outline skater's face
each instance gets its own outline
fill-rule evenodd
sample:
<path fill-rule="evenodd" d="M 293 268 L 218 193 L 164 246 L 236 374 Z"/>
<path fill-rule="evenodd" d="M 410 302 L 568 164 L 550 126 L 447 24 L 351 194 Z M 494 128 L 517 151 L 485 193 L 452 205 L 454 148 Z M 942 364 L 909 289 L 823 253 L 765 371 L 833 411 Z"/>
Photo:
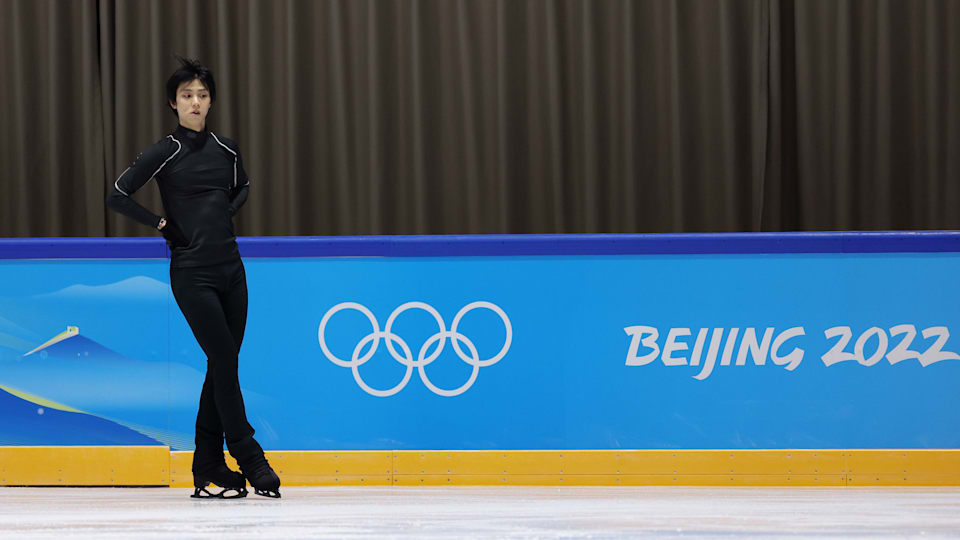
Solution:
<path fill-rule="evenodd" d="M 170 102 L 171 107 L 176 110 L 181 124 L 197 131 L 201 131 L 205 125 L 205 120 L 211 105 L 210 92 L 198 78 L 180 85 L 178 89 L 176 103 Z"/>

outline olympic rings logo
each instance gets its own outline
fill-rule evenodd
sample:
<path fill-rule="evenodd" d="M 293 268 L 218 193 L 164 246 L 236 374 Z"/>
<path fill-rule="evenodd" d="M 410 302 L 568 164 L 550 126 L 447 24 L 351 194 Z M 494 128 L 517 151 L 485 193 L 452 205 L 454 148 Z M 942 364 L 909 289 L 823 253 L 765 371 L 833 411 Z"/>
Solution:
<path fill-rule="evenodd" d="M 407 302 L 396 308 L 387 319 L 386 325 L 382 332 L 377 320 L 369 309 L 359 303 L 345 302 L 336 305 L 326 312 L 319 325 L 318 338 L 321 348 L 328 359 L 336 365 L 350 368 L 358 385 L 369 394 L 380 397 L 392 396 L 404 388 L 410 379 L 414 368 L 418 370 L 419 375 L 425 386 L 438 395 L 448 397 L 460 395 L 470 388 L 477 379 L 479 368 L 492 365 L 500 361 L 507 353 L 512 341 L 512 327 L 509 319 L 503 310 L 495 304 L 484 301 L 477 301 L 466 305 L 456 314 L 449 331 L 437 310 L 424 302 Z M 491 358 L 481 360 L 473 342 L 457 330 L 462 319 L 468 312 L 480 308 L 489 309 L 500 317 L 506 330 L 505 342 L 499 352 Z M 339 358 L 330 351 L 325 341 L 325 329 L 332 316 L 340 311 L 349 309 L 355 310 L 365 315 L 370 322 L 373 331 L 358 342 L 353 351 L 351 360 L 347 361 Z M 371 359 L 377 350 L 381 339 L 385 342 L 387 350 L 393 359 L 407 368 L 402 379 L 395 387 L 384 390 L 372 388 L 360 376 L 359 367 Z M 440 356 L 448 338 L 451 342 L 454 351 L 461 360 L 472 367 L 471 375 L 463 385 L 451 390 L 437 387 L 427 376 L 425 368 Z M 421 347 L 415 360 L 409 346 L 402 338 L 391 331 L 398 316 L 409 309 L 420 309 L 433 316 L 440 330 L 426 340 Z M 361 356 L 364 347 L 372 342 L 369 350 Z M 429 349 L 434 343 L 438 343 L 434 350 L 428 354 Z M 461 347 L 461 343 L 466 347 L 468 354 Z M 395 344 L 400 347 L 400 352 L 395 348 Z"/>

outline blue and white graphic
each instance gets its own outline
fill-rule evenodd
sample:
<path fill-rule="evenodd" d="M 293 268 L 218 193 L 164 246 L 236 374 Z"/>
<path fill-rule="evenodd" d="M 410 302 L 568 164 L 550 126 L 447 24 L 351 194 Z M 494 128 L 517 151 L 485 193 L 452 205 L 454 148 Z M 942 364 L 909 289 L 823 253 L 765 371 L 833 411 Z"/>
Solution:
<path fill-rule="evenodd" d="M 269 257 L 264 247 L 256 256 L 245 256 L 250 301 L 246 333 L 240 356 L 240 377 L 250 421 L 264 447 L 277 450 L 386 449 L 960 448 L 960 281 L 960 252 L 918 253 L 686 253 L 583 255 Z M 170 293 L 166 259 L 20 260 L 5 258 L 0 269 L 0 444 L 162 444 L 189 450 L 206 360 Z"/>
<path fill-rule="evenodd" d="M 378 321 L 366 306 L 352 302 L 345 302 L 331 308 L 322 318 L 318 332 L 319 343 L 327 359 L 340 366 L 350 368 L 357 383 L 363 390 L 374 396 L 387 397 L 394 395 L 406 386 L 415 366 L 424 385 L 436 394 L 450 397 L 460 395 L 472 386 L 477 378 L 480 368 L 497 363 L 507 354 L 512 338 L 512 330 L 509 319 L 502 309 L 490 302 L 478 301 L 464 306 L 454 317 L 449 332 L 439 313 L 431 305 L 421 302 L 407 302 L 393 311 L 387 320 L 384 330 L 380 331 Z M 498 315 L 503 322 L 506 332 L 503 346 L 495 356 L 482 360 L 474 343 L 465 335 L 457 331 L 463 316 L 475 309 L 489 309 Z M 326 327 L 332 315 L 344 309 L 354 309 L 368 318 L 372 332 L 359 341 L 353 350 L 351 360 L 347 361 L 341 359 L 331 352 L 326 343 Z M 392 358 L 406 368 L 402 380 L 395 386 L 386 390 L 378 390 L 368 386 L 359 373 L 359 367 L 371 359 L 376 352 L 382 338 Z M 443 351 L 448 338 L 459 360 L 472 367 L 469 379 L 458 388 L 447 390 L 437 387 L 426 374 L 426 366 L 436 360 Z M 425 341 L 419 349 L 415 361 L 410 347 L 404 339 L 391 331 L 398 315 L 410 309 L 420 309 L 431 315 L 437 323 L 438 331 Z M 370 345 L 366 353 L 362 352 L 366 345 Z M 395 344 L 401 348 L 402 353 L 398 353 Z M 461 343 L 466 347 L 469 353 L 464 352 Z M 435 346 L 431 353 L 430 346 Z"/>

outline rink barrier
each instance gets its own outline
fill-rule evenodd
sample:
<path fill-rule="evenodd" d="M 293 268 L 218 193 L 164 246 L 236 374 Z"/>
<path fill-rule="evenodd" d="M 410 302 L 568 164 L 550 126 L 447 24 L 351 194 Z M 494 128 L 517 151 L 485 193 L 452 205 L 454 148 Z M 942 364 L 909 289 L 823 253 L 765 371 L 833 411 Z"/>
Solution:
<path fill-rule="evenodd" d="M 779 450 L 686 450 L 456 451 L 269 451 L 265 453 L 286 486 L 372 485 L 376 486 L 459 485 L 577 485 L 794 486 L 960 486 L 960 449 L 913 449 Z M 170 451 L 168 447 L 0 447 L 0 486 L 149 486 L 185 488 L 192 487 L 191 452 Z M 227 454 L 228 465 L 235 468 L 237 463 Z"/>
<path fill-rule="evenodd" d="M 267 451 L 267 457 L 287 486 L 372 485 L 412 486 L 417 485 L 671 485 L 818 486 L 900 485 L 909 486 L 960 485 L 960 450 L 803 450 L 616 450 L 430 451 Z M 190 467 L 192 452 L 170 452 L 171 488 L 192 486 Z M 236 464 L 227 454 L 228 464 Z"/>
<path fill-rule="evenodd" d="M 960 252 L 960 231 L 844 231 L 839 232 L 725 233 L 559 234 L 322 236 L 298 237 L 273 236 L 236 238 L 243 258 L 255 257 L 470 257 L 636 255 L 787 254 L 816 253 L 941 253 Z M 0 238 L 0 259 L 169 259 L 170 253 L 164 239 L 157 237 L 109 238 Z"/>
<path fill-rule="evenodd" d="M 287 486 L 368 485 L 669 485 L 925 486 L 942 485 L 960 486 L 960 450 L 956 449 L 870 449 L 666 450 L 581 450 L 267 451 L 267 455 Z M 915 232 L 810 233 L 677 235 L 550 235 L 338 237 L 289 238 L 281 237 L 238 238 L 243 257 L 448 257 L 661 254 L 898 253 L 960 253 L 960 232 Z M 191 486 L 191 452 L 170 451 L 166 446 L 106 447 L 82 446 L 0 446 L 0 485 L 91 486 L 165 486 L 183 488 Z M 165 259 L 170 255 L 160 238 L 0 239 L 0 259 Z"/>
<path fill-rule="evenodd" d="M 2 446 L 0 450 L 0 486 L 165 486 L 170 484 L 170 452 L 166 446 Z"/>

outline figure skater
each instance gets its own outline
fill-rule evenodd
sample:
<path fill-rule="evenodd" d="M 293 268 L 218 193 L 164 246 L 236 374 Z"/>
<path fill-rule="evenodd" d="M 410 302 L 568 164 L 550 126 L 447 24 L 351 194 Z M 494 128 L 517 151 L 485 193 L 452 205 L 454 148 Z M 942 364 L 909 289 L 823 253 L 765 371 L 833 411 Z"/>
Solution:
<path fill-rule="evenodd" d="M 269 464 L 247 420 L 238 377 L 238 356 L 245 328 L 248 303 L 245 270 L 237 246 L 232 218 L 248 198 L 249 183 L 236 142 L 206 129 L 206 118 L 217 96 L 212 71 L 196 61 L 177 57 L 182 65 L 169 77 L 166 86 L 167 103 L 180 122 L 175 130 L 144 150 L 111 186 L 106 206 L 143 224 L 160 230 L 171 251 L 170 280 L 173 294 L 196 339 L 207 357 L 207 369 L 199 403 L 192 468 L 195 490 L 192 497 L 239 498 L 247 495 L 246 480 L 258 495 L 279 498 L 280 480 Z M 129 197 L 152 178 L 156 178 L 162 200 L 164 216 L 156 215 Z M 223 452 L 224 441 L 242 472 L 231 471 L 226 465 Z M 211 483 L 222 488 L 217 494 L 205 489 Z"/>

